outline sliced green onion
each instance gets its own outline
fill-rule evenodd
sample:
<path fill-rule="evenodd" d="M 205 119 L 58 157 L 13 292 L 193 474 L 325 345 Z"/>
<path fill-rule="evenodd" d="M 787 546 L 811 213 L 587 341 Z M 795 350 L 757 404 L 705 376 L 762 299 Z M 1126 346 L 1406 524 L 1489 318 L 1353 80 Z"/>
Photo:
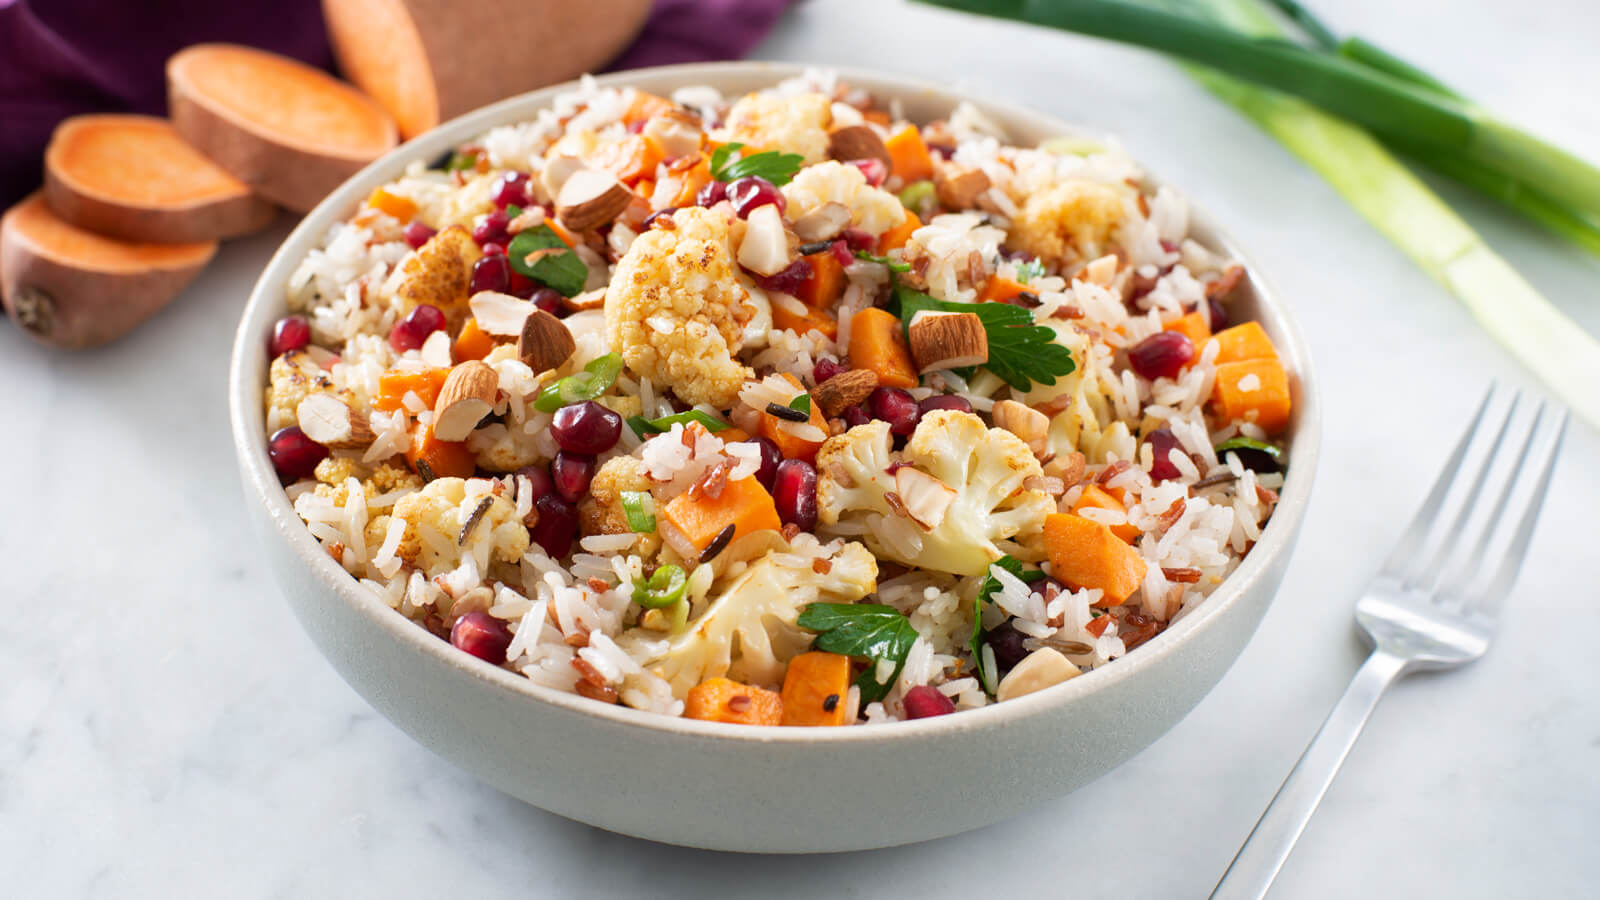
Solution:
<path fill-rule="evenodd" d="M 444 168 L 446 172 L 462 171 L 475 168 L 479 151 L 458 151 L 452 153 Z"/>
<path fill-rule="evenodd" d="M 650 435 L 670 431 L 673 425 L 681 424 L 686 426 L 691 423 L 699 423 L 710 432 L 716 433 L 727 429 L 731 426 L 702 411 L 693 409 L 657 418 L 652 420 L 637 415 L 628 418 L 627 423 L 638 437 L 644 438 Z"/>
<path fill-rule="evenodd" d="M 688 582 L 687 576 L 682 568 L 676 565 L 669 564 L 658 567 L 649 578 L 635 582 L 632 599 L 634 603 L 645 609 L 657 609 L 667 607 L 679 602 L 684 596 Z"/>
<path fill-rule="evenodd" d="M 1067 156 L 1081 156 L 1085 157 L 1104 152 L 1106 148 L 1104 144 L 1091 138 L 1075 136 L 1059 136 L 1042 140 L 1037 149 L 1050 153 Z"/>
<path fill-rule="evenodd" d="M 866 251 L 856 251 L 854 255 L 858 259 L 885 265 L 893 272 L 901 273 L 910 271 L 910 265 L 903 262 L 897 262 L 887 257 L 875 255 Z"/>
<path fill-rule="evenodd" d="M 621 491 L 620 498 L 629 527 L 634 533 L 655 533 L 657 526 L 654 497 L 647 491 Z"/>
<path fill-rule="evenodd" d="M 1045 273 L 1045 269 L 1042 263 L 1036 259 L 1030 259 L 1016 266 L 1016 277 L 1018 282 L 1026 284 L 1036 278 L 1042 277 Z"/>
<path fill-rule="evenodd" d="M 614 384 L 623 367 L 623 360 L 618 353 L 609 353 L 597 358 L 589 363 L 582 372 L 561 379 L 542 388 L 534 404 L 535 408 L 541 412 L 552 413 L 566 406 L 597 398 Z"/>
<path fill-rule="evenodd" d="M 923 206 L 934 198 L 936 191 L 934 183 L 928 179 L 914 182 L 902 189 L 898 195 L 899 200 L 905 208 L 913 212 L 919 212 Z"/>
<path fill-rule="evenodd" d="M 1215 446 L 1214 451 L 1220 456 L 1229 451 L 1244 449 L 1257 451 L 1267 454 L 1275 460 L 1281 459 L 1282 449 L 1270 443 L 1242 436 L 1238 436 L 1219 443 Z"/>

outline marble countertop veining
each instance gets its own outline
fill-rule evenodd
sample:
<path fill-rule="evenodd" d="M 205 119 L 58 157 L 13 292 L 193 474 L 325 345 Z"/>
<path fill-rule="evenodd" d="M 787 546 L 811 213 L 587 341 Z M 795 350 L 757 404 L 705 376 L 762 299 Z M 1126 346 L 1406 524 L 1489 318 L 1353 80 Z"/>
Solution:
<path fill-rule="evenodd" d="M 227 426 L 223 375 L 235 321 L 250 285 L 289 225 L 229 245 L 182 299 L 124 342 L 73 356 L 44 350 L 1 326 L 0 557 L 0 884 L 13 897 L 629 896 L 1204 896 L 1358 665 L 1364 651 L 1350 624 L 1352 599 L 1420 499 L 1488 379 L 1526 386 L 1528 378 L 1465 313 L 1283 150 L 1157 57 L 1111 45 L 889 3 L 814 0 L 792 9 L 758 56 L 888 69 L 948 81 L 1106 129 L 1235 232 L 1294 305 L 1322 372 L 1326 435 L 1321 471 L 1298 551 L 1278 601 L 1238 663 L 1191 715 L 1149 749 L 1091 785 L 1010 822 L 923 845 L 813 859 L 737 856 L 650 845 L 561 819 L 503 796 L 428 753 L 372 711 L 317 654 L 280 599 L 246 525 Z M 1381 706 L 1280 878 L 1277 897 L 1593 897 L 1600 873 L 1600 708 L 1594 691 L 1600 611 L 1592 584 L 1600 434 L 1575 428 L 1502 632 L 1488 657 L 1463 671 L 1402 681 Z M 1547 0 L 1522 3 L 1350 0 L 1323 4 L 1341 27 L 1398 48 L 1463 90 L 1593 158 L 1600 158 L 1600 106 L 1590 102 L 1600 8 Z M 1553 301 L 1598 332 L 1597 263 L 1452 188 L 1446 193 Z"/>

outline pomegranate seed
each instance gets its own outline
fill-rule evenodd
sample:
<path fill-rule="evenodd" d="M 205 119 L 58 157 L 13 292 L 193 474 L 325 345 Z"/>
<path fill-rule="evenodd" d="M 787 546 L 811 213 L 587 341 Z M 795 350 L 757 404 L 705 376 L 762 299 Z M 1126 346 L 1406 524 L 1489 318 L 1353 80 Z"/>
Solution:
<path fill-rule="evenodd" d="M 532 279 L 513 270 L 510 275 L 510 284 L 508 292 L 512 295 L 524 299 L 529 299 L 541 286 Z"/>
<path fill-rule="evenodd" d="M 770 182 L 758 176 L 745 176 L 734 181 L 727 186 L 726 196 L 734 205 L 736 213 L 740 218 L 748 218 L 750 212 L 763 205 L 772 204 L 776 206 L 780 214 L 786 210 L 786 201 L 777 187 Z"/>
<path fill-rule="evenodd" d="M 514 474 L 529 479 L 532 499 L 536 500 L 553 493 L 553 482 L 547 468 L 535 465 L 530 465 L 517 470 Z"/>
<path fill-rule="evenodd" d="M 1161 428 L 1151 433 L 1147 438 L 1152 448 L 1153 458 L 1150 474 L 1153 481 L 1160 482 L 1176 478 L 1181 474 L 1178 468 L 1171 460 L 1169 455 L 1172 450 L 1179 448 L 1179 442 L 1173 433 L 1167 428 Z"/>
<path fill-rule="evenodd" d="M 841 267 L 847 267 L 855 262 L 855 257 L 847 241 L 841 239 L 833 242 L 830 248 Z"/>
<path fill-rule="evenodd" d="M 846 366 L 839 362 L 828 358 L 822 358 L 815 362 L 813 370 L 813 379 L 816 384 L 820 384 L 835 376 L 847 370 Z"/>
<path fill-rule="evenodd" d="M 877 246 L 877 239 L 869 233 L 858 229 L 851 228 L 843 231 L 840 236 L 852 251 L 871 251 Z"/>
<path fill-rule="evenodd" d="M 702 207 L 712 207 L 726 198 L 727 184 L 723 182 L 713 180 L 700 189 L 696 196 L 696 205 Z"/>
<path fill-rule="evenodd" d="M 781 452 L 775 442 L 765 437 L 758 436 L 748 439 L 745 443 L 753 443 L 760 449 L 761 459 L 760 466 L 754 476 L 763 487 L 770 492 L 773 490 L 778 468 L 782 460 Z"/>
<path fill-rule="evenodd" d="M 510 218 L 504 209 L 496 209 L 485 216 L 483 220 L 474 228 L 473 235 L 475 241 L 481 245 L 488 243 L 506 243 L 508 238 L 507 230 L 509 225 Z"/>
<path fill-rule="evenodd" d="M 949 144 L 935 143 L 931 143 L 927 145 L 931 152 L 943 159 L 947 160 L 951 158 L 955 151 L 955 147 Z"/>
<path fill-rule="evenodd" d="M 852 428 L 870 423 L 873 419 L 863 403 L 845 409 L 842 417 L 848 427 Z"/>
<path fill-rule="evenodd" d="M 1008 671 L 1022 661 L 1030 653 L 1023 644 L 1024 636 L 1008 621 L 987 632 L 987 642 L 993 651 L 998 668 L 1002 671 Z"/>
<path fill-rule="evenodd" d="M 772 276 L 751 275 L 763 289 L 793 295 L 799 290 L 800 286 L 812 276 L 813 270 L 812 263 L 806 257 L 800 257 L 783 270 Z"/>
<path fill-rule="evenodd" d="M 425 304 L 416 307 L 392 327 L 389 337 L 390 346 L 397 354 L 420 348 L 431 334 L 444 328 L 446 323 L 444 315 L 439 309 L 431 305 Z"/>
<path fill-rule="evenodd" d="M 503 255 L 495 256 L 485 255 L 474 264 L 471 277 L 470 292 L 474 294 L 483 291 L 506 292 L 510 289 L 511 270 L 508 258 Z"/>
<path fill-rule="evenodd" d="M 475 611 L 458 618 L 451 630 L 450 642 L 458 649 L 492 664 L 498 665 L 506 661 L 506 652 L 512 640 L 512 634 L 504 623 L 481 611 Z"/>
<path fill-rule="evenodd" d="M 868 184 L 874 187 L 882 186 L 888 175 L 887 166 L 878 158 L 872 157 L 862 159 L 850 160 L 849 163 L 862 171 Z"/>
<path fill-rule="evenodd" d="M 1156 333 L 1138 343 L 1128 350 L 1129 363 L 1135 372 L 1146 379 L 1153 380 L 1162 377 L 1175 378 L 1195 356 L 1195 348 L 1189 337 L 1181 332 L 1168 330 Z"/>
<path fill-rule="evenodd" d="M 908 718 L 917 719 L 948 714 L 956 712 L 955 703 L 931 685 L 919 685 L 908 690 L 902 698 Z"/>
<path fill-rule="evenodd" d="M 538 515 L 537 523 L 529 529 L 531 539 L 540 545 L 551 558 L 560 559 L 568 554 L 577 531 L 577 515 L 576 508 L 556 494 L 548 494 L 537 499 L 534 505 Z"/>
<path fill-rule="evenodd" d="M 551 464 L 551 475 L 556 494 L 568 503 L 575 503 L 587 494 L 596 466 L 592 456 L 569 453 L 564 450 L 558 452 Z"/>
<path fill-rule="evenodd" d="M 937 410 L 955 410 L 968 413 L 974 412 L 970 402 L 965 397 L 953 395 L 933 395 L 923 400 L 918 404 L 919 420 L 921 415 Z"/>
<path fill-rule="evenodd" d="M 621 434 L 622 419 L 619 414 L 592 400 L 563 407 L 554 414 L 550 427 L 551 434 L 563 451 L 576 454 L 594 455 L 607 451 L 615 445 Z"/>
<path fill-rule="evenodd" d="M 507 250 L 505 246 L 498 243 L 490 242 L 481 247 L 482 254 L 486 257 L 503 257 L 507 255 Z"/>
<path fill-rule="evenodd" d="M 546 287 L 538 287 L 528 297 L 538 309 L 558 317 L 563 317 L 566 313 L 562 295 L 556 290 Z"/>
<path fill-rule="evenodd" d="M 1225 307 L 1217 298 L 1213 297 L 1207 299 L 1210 318 L 1210 328 L 1213 334 L 1228 327 L 1229 317 Z"/>
<path fill-rule="evenodd" d="M 920 417 L 918 404 L 907 391 L 897 388 L 879 386 L 869 396 L 867 404 L 873 418 L 888 422 L 894 435 L 903 437 L 908 436 L 913 432 Z"/>
<path fill-rule="evenodd" d="M 404 230 L 403 235 L 405 242 L 414 249 L 421 247 L 437 233 L 435 229 L 423 223 L 414 221 L 408 224 Z"/>
<path fill-rule="evenodd" d="M 810 463 L 797 459 L 787 459 L 777 465 L 774 481 L 773 496 L 780 519 L 786 524 L 794 524 L 806 532 L 815 528 L 818 513 L 816 489 L 817 479 L 816 471 Z"/>
<path fill-rule="evenodd" d="M 327 448 L 313 441 L 297 426 L 288 426 L 274 433 L 269 440 L 269 457 L 281 480 L 288 482 L 313 476 L 316 465 L 329 455 Z"/>
<path fill-rule="evenodd" d="M 292 315 L 279 320 L 275 325 L 269 343 L 269 353 L 275 358 L 287 352 L 303 349 L 309 344 L 311 336 L 309 322 L 303 316 Z"/>
<path fill-rule="evenodd" d="M 510 205 L 524 206 L 528 204 L 527 186 L 529 177 L 525 172 L 508 172 L 500 177 L 493 186 L 491 198 L 496 207 L 502 209 Z"/>

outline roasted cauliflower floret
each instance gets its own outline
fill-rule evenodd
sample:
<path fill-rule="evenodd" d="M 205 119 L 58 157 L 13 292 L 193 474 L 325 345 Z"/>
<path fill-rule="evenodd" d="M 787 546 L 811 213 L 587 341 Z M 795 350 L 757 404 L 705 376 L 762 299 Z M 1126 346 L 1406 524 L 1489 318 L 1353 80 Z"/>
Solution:
<path fill-rule="evenodd" d="M 486 489 L 491 482 L 475 479 L 471 481 L 453 477 L 435 479 L 418 492 L 401 498 L 395 503 L 392 514 L 406 523 L 398 554 L 407 564 L 420 567 L 429 578 L 455 568 L 469 552 L 475 557 L 481 571 L 486 571 L 491 561 L 515 564 L 529 548 L 529 536 L 511 501 Z M 469 522 L 473 526 L 463 541 L 462 532 Z"/>
<path fill-rule="evenodd" d="M 1051 263 L 1059 264 L 1101 256 L 1112 233 L 1124 218 L 1130 190 L 1093 181 L 1073 180 L 1060 182 L 1026 197 L 1010 229 L 1009 240 L 1014 247 Z"/>
<path fill-rule="evenodd" d="M 456 225 L 441 230 L 420 247 L 409 254 L 399 263 L 384 284 L 381 293 L 395 304 L 402 316 L 421 304 L 432 305 L 444 312 L 452 328 L 456 328 L 470 314 L 468 304 L 473 266 L 483 254 L 466 228 Z"/>
<path fill-rule="evenodd" d="M 860 543 L 841 543 L 827 556 L 828 572 L 818 573 L 809 561 L 802 568 L 782 564 L 773 558 L 789 550 L 786 545 L 770 551 L 714 588 L 714 599 L 653 665 L 680 699 L 705 679 L 724 676 L 747 683 L 775 687 L 781 682 L 787 661 L 807 649 L 813 636 L 795 624 L 802 607 L 814 602 L 856 602 L 876 588 L 877 560 Z M 814 540 L 807 534 L 796 540 Z"/>
<path fill-rule="evenodd" d="M 354 458 L 329 457 L 318 463 L 313 474 L 319 483 L 314 490 L 316 495 L 330 499 L 338 506 L 344 506 L 348 498 L 348 480 L 354 478 L 363 486 L 370 510 L 386 509 L 393 504 L 371 502 L 375 498 L 401 488 L 416 490 L 424 486 L 423 480 L 406 469 L 383 463 L 370 470 Z"/>
<path fill-rule="evenodd" d="M 756 92 L 740 98 L 729 110 L 721 134 L 723 141 L 744 143 L 754 151 L 780 151 L 802 155 L 807 165 L 827 160 L 829 138 L 828 129 L 832 121 L 831 100 L 818 92 L 785 97 L 771 92 Z"/>
<path fill-rule="evenodd" d="M 1038 535 L 1054 505 L 1044 492 L 1023 488 L 1024 481 L 1043 472 L 1025 442 L 1000 428 L 987 428 L 977 416 L 956 411 L 938 411 L 923 417 L 901 454 L 891 453 L 889 424 L 879 421 L 856 427 L 825 442 L 817 455 L 819 520 L 824 527 L 854 520 L 869 525 L 864 540 L 878 556 L 929 569 L 964 575 L 981 575 L 993 562 L 1008 554 L 1030 560 L 1038 555 L 1016 541 Z"/>
<path fill-rule="evenodd" d="M 701 208 L 687 208 L 674 213 L 675 230 L 653 230 L 638 237 L 618 264 L 604 300 L 608 344 L 621 353 L 629 368 L 663 386 L 669 386 L 688 404 L 708 403 L 723 409 L 731 406 L 752 371 L 737 360 L 744 327 L 755 313 L 736 277 L 729 244 L 730 224 L 722 214 Z"/>
<path fill-rule="evenodd" d="M 269 368 L 269 383 L 266 390 L 267 428 L 270 433 L 297 422 L 297 410 L 299 403 L 312 393 L 334 392 L 334 384 L 329 374 L 318 366 L 304 350 L 285 352 L 273 360 Z"/>
<path fill-rule="evenodd" d="M 622 501 L 621 492 L 626 491 L 649 492 L 653 484 L 643 460 L 632 456 L 617 456 L 605 462 L 594 475 L 589 488 L 589 495 L 580 501 L 578 510 L 581 533 L 585 535 L 602 534 L 624 534 L 632 532 Z M 653 557 L 661 542 L 657 533 L 641 534 L 639 542 L 634 545 L 635 551 L 645 558 Z"/>
<path fill-rule="evenodd" d="M 850 210 L 850 226 L 876 236 L 903 222 L 906 216 L 905 208 L 896 196 L 880 188 L 870 186 L 861 168 L 836 161 L 830 161 L 803 169 L 782 189 L 787 205 L 786 217 L 795 222 L 829 202 L 838 202 Z"/>

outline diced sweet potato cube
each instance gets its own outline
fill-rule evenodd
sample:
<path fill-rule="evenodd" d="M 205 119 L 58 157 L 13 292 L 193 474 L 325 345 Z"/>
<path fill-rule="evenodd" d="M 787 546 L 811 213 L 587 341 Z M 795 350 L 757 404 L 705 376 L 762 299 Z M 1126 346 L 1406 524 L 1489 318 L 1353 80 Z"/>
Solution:
<path fill-rule="evenodd" d="M 682 533 L 697 550 L 703 550 L 730 524 L 735 526 L 733 540 L 761 530 L 779 530 L 782 526 L 773 498 L 753 476 L 738 480 L 726 482 L 717 498 L 701 490 L 686 491 L 669 501 L 663 509 L 664 518 Z"/>
<path fill-rule="evenodd" d="M 886 231 L 879 237 L 876 250 L 878 255 L 883 255 L 892 250 L 902 248 L 916 230 L 922 226 L 920 219 L 915 213 L 907 210 L 905 219 L 899 224 Z"/>
<path fill-rule="evenodd" d="M 820 332 L 830 340 L 837 338 L 838 326 L 837 320 L 827 312 L 808 306 L 804 314 L 796 314 L 780 303 L 772 303 L 773 324 L 775 328 L 793 331 L 798 334 L 803 335 L 813 330 Z"/>
<path fill-rule="evenodd" d="M 1223 420 L 1253 422 L 1271 436 L 1280 433 L 1288 426 L 1292 404 L 1287 372 L 1278 359 L 1254 359 L 1217 365 L 1212 401 L 1216 414 Z"/>
<path fill-rule="evenodd" d="M 782 724 L 788 726 L 839 726 L 845 724 L 845 696 L 850 682 L 850 659 L 846 656 L 814 650 L 790 659 L 782 690 Z"/>
<path fill-rule="evenodd" d="M 1203 314 L 1197 310 L 1184 315 L 1163 325 L 1164 330 L 1180 332 L 1189 338 L 1195 349 L 1197 356 L 1206 342 L 1212 335 Z"/>
<path fill-rule="evenodd" d="M 463 478 L 471 477 L 476 471 L 475 457 L 464 442 L 451 442 L 438 440 L 434 435 L 432 425 L 419 425 L 414 428 L 410 445 L 404 454 L 412 469 L 426 478 L 458 477 Z"/>
<path fill-rule="evenodd" d="M 1216 360 L 1217 364 L 1260 359 L 1278 360 L 1278 354 L 1271 340 L 1258 322 L 1250 321 L 1229 328 L 1215 334 L 1220 347 Z"/>
<path fill-rule="evenodd" d="M 852 317 L 849 344 L 849 358 L 853 367 L 871 370 L 877 374 L 881 386 L 911 388 L 919 386 L 918 369 L 904 340 L 901 322 L 896 316 L 881 308 L 869 307 L 858 312 Z"/>
<path fill-rule="evenodd" d="M 830 306 L 841 297 L 847 285 L 843 267 L 830 249 L 805 257 L 812 266 L 812 273 L 798 288 L 796 295 L 801 301 L 811 307 L 824 308 Z"/>
<path fill-rule="evenodd" d="M 722 677 L 707 680 L 691 689 L 686 697 L 684 716 L 688 718 L 729 723 L 776 726 L 783 721 L 783 701 L 778 693 L 758 687 L 747 685 Z"/>
<path fill-rule="evenodd" d="M 917 127 L 908 123 L 884 142 L 891 158 L 891 171 L 908 183 L 933 177 L 933 167 L 931 154 Z"/>
<path fill-rule="evenodd" d="M 372 404 L 375 409 L 390 412 L 403 406 L 403 397 L 409 392 L 415 392 L 425 406 L 432 408 L 443 385 L 450 372 L 449 368 L 434 368 L 417 372 L 389 370 L 379 376 L 379 393 L 373 400 Z"/>
<path fill-rule="evenodd" d="M 459 363 L 470 360 L 481 360 L 493 350 L 497 343 L 495 339 L 478 327 L 475 318 L 468 318 L 464 323 L 462 329 L 453 344 L 452 351 L 454 362 Z"/>
<path fill-rule="evenodd" d="M 1127 510 L 1123 502 L 1117 497 L 1095 484 L 1084 485 L 1079 498 L 1072 508 L 1072 512 L 1081 515 L 1081 511 L 1087 508 L 1109 510 L 1126 515 Z M 1136 526 L 1126 522 L 1120 525 L 1109 526 L 1112 532 L 1124 541 L 1131 543 L 1137 540 L 1141 532 Z"/>
<path fill-rule="evenodd" d="M 794 435 L 782 427 L 783 421 L 769 413 L 763 412 L 758 427 L 759 433 L 776 444 L 783 458 L 813 461 L 822 444 L 822 440 L 811 441 Z M 818 403 L 812 402 L 809 424 L 818 428 L 827 435 L 827 423 Z M 796 395 L 805 391 L 804 386 L 792 375 L 786 373 L 782 376 L 794 386 Z"/>
<path fill-rule="evenodd" d="M 1046 547 L 1052 566 L 1053 575 L 1073 588 L 1100 589 L 1104 595 L 1103 605 L 1120 605 L 1139 589 L 1147 573 L 1147 565 L 1136 549 L 1123 541 L 1106 526 L 1072 514 L 1056 513 L 1046 517 L 1044 532 Z"/>

